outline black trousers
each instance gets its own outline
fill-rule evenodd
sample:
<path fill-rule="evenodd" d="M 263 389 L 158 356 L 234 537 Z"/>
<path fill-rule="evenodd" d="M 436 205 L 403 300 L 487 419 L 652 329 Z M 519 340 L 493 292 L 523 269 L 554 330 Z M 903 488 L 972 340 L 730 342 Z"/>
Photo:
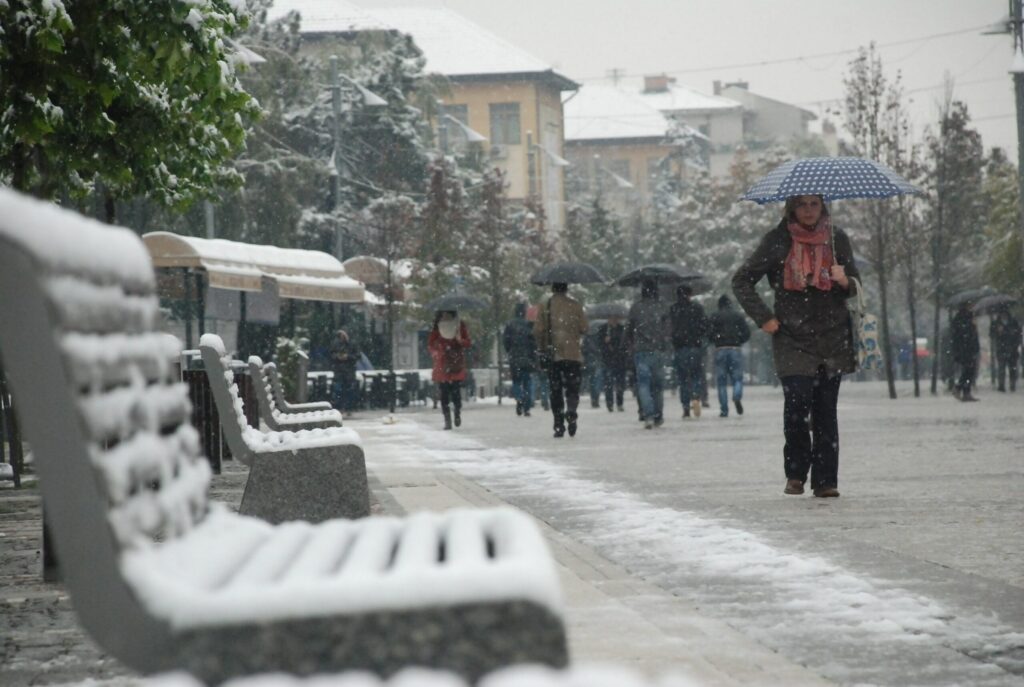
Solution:
<path fill-rule="evenodd" d="M 565 420 L 575 421 L 577 417 L 577 412 L 582 375 L 582 363 L 577 361 L 563 360 L 552 363 L 548 371 L 550 387 L 550 403 L 554 418 L 554 428 L 564 427 Z"/>
<path fill-rule="evenodd" d="M 1008 369 L 1009 372 L 1010 390 L 1015 392 L 1018 375 L 1018 355 L 1011 356 L 997 356 L 997 374 L 998 388 L 1004 391 L 1006 387 L 1005 383 Z"/>
<path fill-rule="evenodd" d="M 810 470 L 811 489 L 838 486 L 839 435 L 838 430 L 837 405 L 841 374 L 829 378 L 822 366 L 816 376 L 786 376 L 781 378 L 784 394 L 784 468 L 787 479 L 806 481 Z M 808 426 L 809 417 L 812 424 Z"/>
<path fill-rule="evenodd" d="M 624 365 L 619 367 L 605 366 L 604 373 L 604 387 L 606 403 L 608 409 L 612 409 L 614 405 L 622 408 L 624 401 L 624 393 L 626 386 L 626 369 Z"/>
<path fill-rule="evenodd" d="M 960 376 L 956 386 L 957 390 L 963 395 L 969 395 L 971 391 L 978 373 L 978 362 L 976 357 L 968 362 L 960 362 Z"/>
<path fill-rule="evenodd" d="M 458 381 L 451 382 L 442 382 L 438 383 L 441 399 L 441 404 L 443 413 L 448 414 L 450 404 L 453 404 L 456 410 L 460 410 L 462 405 L 461 394 L 461 386 L 464 382 Z"/>

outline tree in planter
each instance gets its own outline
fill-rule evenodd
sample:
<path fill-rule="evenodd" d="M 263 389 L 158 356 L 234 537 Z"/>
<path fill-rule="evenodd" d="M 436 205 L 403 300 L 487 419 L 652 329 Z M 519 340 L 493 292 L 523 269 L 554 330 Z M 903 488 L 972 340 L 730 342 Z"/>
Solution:
<path fill-rule="evenodd" d="M 45 198 L 69 196 L 81 199 L 99 189 L 107 222 L 115 220 L 115 199 L 146 195 L 167 206 L 181 207 L 218 186 L 237 185 L 241 179 L 227 163 L 244 143 L 246 123 L 259 115 L 258 105 L 243 89 L 236 76 L 229 38 L 243 28 L 247 18 L 240 3 L 218 0 L 190 2 L 131 0 L 118 3 L 54 3 L 41 0 L 10 0 L 0 5 L 0 100 L 9 105 L 0 118 L 0 173 L 15 188 Z"/>
<path fill-rule="evenodd" d="M 399 260 L 408 256 L 411 248 L 409 228 L 414 226 L 418 220 L 419 208 L 409 196 L 393 193 L 388 193 L 374 200 L 362 211 L 361 216 L 368 238 L 370 255 L 384 259 L 386 272 L 385 292 L 387 319 L 387 329 L 386 336 L 388 344 L 387 357 L 390 389 L 389 398 L 389 411 L 394 412 L 395 406 L 393 336 L 396 318 L 395 294 L 397 290 L 396 264 Z"/>
<path fill-rule="evenodd" d="M 926 150 L 930 196 L 928 206 L 927 222 L 933 293 L 934 341 L 939 342 L 941 316 L 945 299 L 953 289 L 963 288 L 980 280 L 980 273 L 970 273 L 984 262 L 978 258 L 983 254 L 985 236 L 978 226 L 979 218 L 983 217 L 982 207 L 983 151 L 980 134 L 970 127 L 970 118 L 966 105 L 947 94 L 940 115 L 938 130 L 926 134 Z M 932 366 L 931 394 L 938 394 L 939 359 L 935 355 Z"/>
<path fill-rule="evenodd" d="M 889 158 L 893 149 L 890 139 L 890 131 L 886 124 L 893 112 L 902 108 L 903 90 L 899 73 L 892 82 L 886 76 L 880 59 L 872 43 L 868 49 L 862 48 L 856 58 L 850 62 L 848 74 L 843 78 L 846 91 L 844 113 L 845 125 L 852 137 L 852 153 L 886 163 L 893 162 Z M 889 396 L 893 399 L 897 398 L 892 365 L 888 288 L 889 270 L 892 262 L 891 229 L 886 206 L 879 200 L 851 202 L 849 212 L 858 219 L 855 224 L 866 229 L 868 252 L 875 266 L 880 299 L 880 322 L 884 364 Z"/>

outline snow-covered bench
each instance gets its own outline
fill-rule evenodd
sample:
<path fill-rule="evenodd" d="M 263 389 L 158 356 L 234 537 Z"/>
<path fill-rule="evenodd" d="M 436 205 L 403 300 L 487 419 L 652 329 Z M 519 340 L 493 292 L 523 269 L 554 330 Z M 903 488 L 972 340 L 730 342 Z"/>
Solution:
<path fill-rule="evenodd" d="M 260 517 L 272 523 L 300 520 L 316 522 L 339 517 L 363 517 L 369 514 L 369 493 L 365 462 L 359 435 L 349 428 L 337 427 L 263 432 L 247 424 L 241 398 L 230 367 L 232 362 L 219 335 L 207 333 L 200 338 L 200 349 L 224 436 L 233 456 L 251 468 L 240 508 L 241 513 Z"/>
<path fill-rule="evenodd" d="M 232 676 L 281 671 L 297 675 L 363 669 L 385 677 L 410 664 L 451 670 L 471 680 L 500 666 L 528 661 L 563 666 L 567 659 L 556 572 L 537 527 L 525 514 L 509 509 L 450 512 L 409 517 L 270 524 L 208 501 L 211 473 L 190 423 L 186 387 L 173 376 L 176 340 L 153 330 L 158 314 L 154 276 L 146 249 L 133 232 L 106 226 L 0 188 L 0 347 L 26 436 L 33 446 L 43 499 L 68 590 L 82 625 L 102 648 L 132 668 L 147 673 L 184 669 L 213 684 Z"/>
<path fill-rule="evenodd" d="M 300 413 L 318 410 L 329 410 L 334 409 L 330 402 L 324 401 L 293 403 L 287 401 L 278 368 L 274 362 L 269 362 L 263 365 L 263 373 L 270 385 L 274 405 L 281 413 Z M 304 371 L 299 379 L 305 379 Z M 300 356 L 306 355 L 300 352 Z"/>
<path fill-rule="evenodd" d="M 283 411 L 275 404 L 275 394 L 272 384 L 267 377 L 262 360 L 257 356 L 250 356 L 248 360 L 248 370 L 254 386 L 261 418 L 271 430 L 277 431 L 340 427 L 343 423 L 341 412 L 333 409 L 328 403 L 326 408 Z"/>

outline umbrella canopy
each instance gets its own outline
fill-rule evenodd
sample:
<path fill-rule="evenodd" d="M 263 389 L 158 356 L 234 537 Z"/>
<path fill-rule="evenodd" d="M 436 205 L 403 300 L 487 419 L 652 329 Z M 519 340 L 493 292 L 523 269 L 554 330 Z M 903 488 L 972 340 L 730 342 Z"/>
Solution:
<path fill-rule="evenodd" d="M 531 278 L 531 283 L 538 285 L 545 285 L 557 283 L 587 284 L 592 283 L 605 283 L 609 280 L 590 264 L 581 262 L 558 262 L 541 267 Z"/>
<path fill-rule="evenodd" d="M 982 287 L 980 288 L 967 290 L 956 294 L 950 298 L 945 304 L 949 307 L 956 307 L 966 302 L 976 303 L 985 298 L 1000 295 L 996 290 L 989 287 Z"/>
<path fill-rule="evenodd" d="M 998 310 L 1007 308 L 1018 303 L 1018 298 L 1004 294 L 997 294 L 980 298 L 972 308 L 974 312 L 979 314 L 990 313 Z"/>
<path fill-rule="evenodd" d="M 620 286 L 638 286 L 647 281 L 653 281 L 657 283 L 677 283 L 694 282 L 694 288 L 698 282 L 706 281 L 702 275 L 683 266 L 664 263 L 655 263 L 642 266 L 627 273 L 618 278 L 615 283 Z"/>
<path fill-rule="evenodd" d="M 586 310 L 587 317 L 593 320 L 599 319 L 604 320 L 613 317 L 626 318 L 628 315 L 629 310 L 627 306 L 617 303 L 601 303 L 588 307 Z"/>
<path fill-rule="evenodd" d="M 487 303 L 480 299 L 464 294 L 454 293 L 444 295 L 434 299 L 429 302 L 424 306 L 427 310 L 438 311 L 483 310 L 488 307 Z"/>
<path fill-rule="evenodd" d="M 757 182 L 747 192 L 742 198 L 762 204 L 785 201 L 789 197 L 803 195 L 820 195 L 827 201 L 850 198 L 884 198 L 906 194 L 924 194 L 921 190 L 907 181 L 886 165 L 867 159 L 852 157 L 817 157 L 789 161 L 778 166 Z"/>

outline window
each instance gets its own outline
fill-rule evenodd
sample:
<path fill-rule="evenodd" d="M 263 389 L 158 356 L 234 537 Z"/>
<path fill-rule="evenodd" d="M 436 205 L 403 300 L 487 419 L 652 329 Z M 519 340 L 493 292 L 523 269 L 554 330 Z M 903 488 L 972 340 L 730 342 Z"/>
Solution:
<path fill-rule="evenodd" d="M 664 159 L 663 157 L 651 157 L 647 159 L 647 176 L 652 182 L 657 179 L 661 171 L 662 163 Z"/>
<path fill-rule="evenodd" d="M 520 144 L 520 109 L 518 103 L 491 103 L 490 107 L 490 143 L 501 145 L 515 145 Z"/>
<path fill-rule="evenodd" d="M 615 159 L 610 161 L 606 164 L 608 170 L 626 181 L 632 182 L 630 159 Z"/>
<path fill-rule="evenodd" d="M 439 132 L 441 141 L 446 143 L 444 152 L 448 152 L 453 147 L 458 146 L 466 141 L 466 134 L 458 125 L 445 117 L 447 115 L 468 126 L 468 106 L 463 104 L 455 104 L 451 105 L 441 105 L 439 111 L 441 116 L 439 126 Z"/>

